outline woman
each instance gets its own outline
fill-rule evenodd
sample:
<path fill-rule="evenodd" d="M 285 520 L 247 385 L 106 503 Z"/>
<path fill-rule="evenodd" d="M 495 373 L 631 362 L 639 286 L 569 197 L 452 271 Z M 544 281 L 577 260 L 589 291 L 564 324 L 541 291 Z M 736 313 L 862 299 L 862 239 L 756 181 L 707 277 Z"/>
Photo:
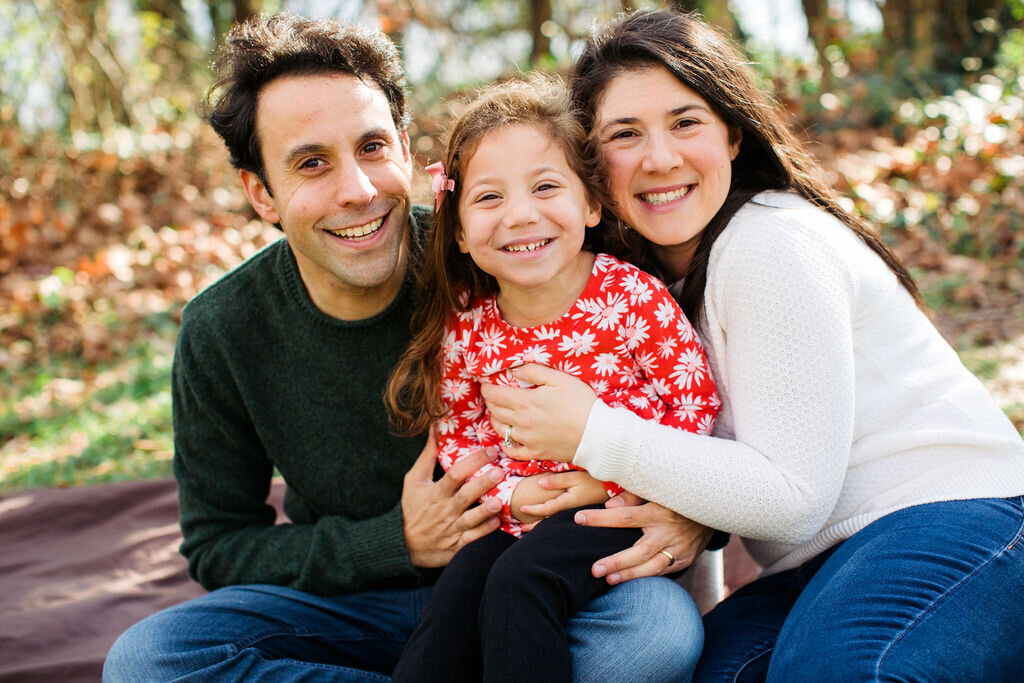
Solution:
<path fill-rule="evenodd" d="M 516 376 L 539 386 L 531 391 L 489 386 L 485 396 L 499 434 L 512 429 L 513 457 L 570 461 L 692 521 L 739 535 L 765 572 L 705 616 L 705 650 L 695 676 L 697 680 L 1011 679 L 1024 670 L 1024 633 L 1015 596 L 1024 593 L 1024 442 L 978 382 L 961 364 L 920 308 L 920 298 L 910 275 L 875 234 L 840 207 L 817 165 L 784 126 L 778 111 L 758 89 L 741 55 L 721 36 L 694 17 L 659 11 L 642 11 L 620 17 L 591 36 L 570 77 L 574 98 L 607 170 L 619 235 L 637 262 L 661 274 L 703 336 L 724 405 L 713 437 L 673 432 L 597 402 L 587 387 L 546 367 L 524 366 Z M 706 536 L 653 504 L 588 513 L 579 523 L 645 527 L 646 543 L 595 564 L 595 574 L 611 572 L 616 580 L 658 573 L 699 551 Z"/>

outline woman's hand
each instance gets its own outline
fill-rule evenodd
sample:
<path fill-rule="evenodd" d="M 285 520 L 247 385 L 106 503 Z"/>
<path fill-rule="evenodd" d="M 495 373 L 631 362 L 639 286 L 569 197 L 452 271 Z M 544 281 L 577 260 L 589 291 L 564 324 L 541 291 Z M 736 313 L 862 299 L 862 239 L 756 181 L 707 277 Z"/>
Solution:
<path fill-rule="evenodd" d="M 587 510 L 578 512 L 575 517 L 576 523 L 588 526 L 631 528 L 641 528 L 644 534 L 632 547 L 596 561 L 592 567 L 592 575 L 598 578 L 605 577 L 609 584 L 614 585 L 638 577 L 663 575 L 681 570 L 689 566 L 706 547 L 713 533 L 712 529 L 682 516 L 656 503 L 644 502 L 632 494 L 624 492 L 608 501 L 604 510 Z"/>
<path fill-rule="evenodd" d="M 585 382 L 568 374 L 537 364 L 528 364 L 513 370 L 514 376 L 525 385 L 534 384 L 532 388 L 516 388 L 483 383 L 481 390 L 491 417 L 491 424 L 499 435 L 509 435 L 513 445 L 502 445 L 503 453 L 517 460 L 545 460 L 570 463 L 582 437 L 592 405 L 597 398 L 594 392 Z M 511 434 L 506 430 L 511 426 Z"/>
<path fill-rule="evenodd" d="M 560 511 L 585 505 L 592 505 L 608 500 L 608 494 L 603 483 L 585 471 L 576 471 L 532 475 L 521 480 L 514 491 L 510 502 L 511 512 L 519 520 L 525 522 L 536 522 Z"/>

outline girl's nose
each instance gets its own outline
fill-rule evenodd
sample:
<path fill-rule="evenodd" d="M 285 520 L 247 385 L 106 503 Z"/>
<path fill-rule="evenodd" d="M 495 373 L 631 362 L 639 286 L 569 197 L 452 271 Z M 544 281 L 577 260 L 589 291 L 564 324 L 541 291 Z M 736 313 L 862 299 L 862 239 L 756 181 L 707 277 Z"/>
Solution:
<path fill-rule="evenodd" d="M 526 198 L 522 199 L 515 199 L 510 202 L 508 210 L 505 215 L 505 226 L 509 228 L 519 228 L 534 224 L 539 221 L 539 214 L 532 200 Z"/>

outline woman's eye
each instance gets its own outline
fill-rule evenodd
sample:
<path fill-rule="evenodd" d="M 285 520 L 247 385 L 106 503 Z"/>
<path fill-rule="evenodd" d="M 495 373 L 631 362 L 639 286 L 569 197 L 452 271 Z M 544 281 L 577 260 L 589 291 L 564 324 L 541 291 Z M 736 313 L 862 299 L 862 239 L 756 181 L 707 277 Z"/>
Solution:
<path fill-rule="evenodd" d="M 687 119 L 683 119 L 676 122 L 675 128 L 680 129 L 680 128 L 684 129 L 700 124 L 696 119 L 689 118 Z"/>
<path fill-rule="evenodd" d="M 629 130 L 624 130 L 613 133 L 610 137 L 609 140 L 623 139 L 624 138 L 634 137 L 634 132 Z"/>

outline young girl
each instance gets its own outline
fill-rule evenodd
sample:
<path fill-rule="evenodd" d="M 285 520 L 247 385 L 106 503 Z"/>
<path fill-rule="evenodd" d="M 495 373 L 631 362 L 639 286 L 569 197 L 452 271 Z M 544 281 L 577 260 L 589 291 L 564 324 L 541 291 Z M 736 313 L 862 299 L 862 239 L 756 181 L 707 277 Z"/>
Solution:
<path fill-rule="evenodd" d="M 496 434 L 479 393 L 482 382 L 519 386 L 513 369 L 527 362 L 541 363 L 582 378 L 608 405 L 626 407 L 645 418 L 702 434 L 711 432 L 719 403 L 705 357 L 692 328 L 663 285 L 635 267 L 584 248 L 588 230 L 600 222 L 603 193 L 595 161 L 586 150 L 584 133 L 571 111 L 564 88 L 554 80 L 538 78 L 494 86 L 473 103 L 453 126 L 444 164 L 431 167 L 437 199 L 432 240 L 422 272 L 423 293 L 411 346 L 396 368 L 389 390 L 389 405 L 398 422 L 411 432 L 423 431 L 436 422 L 440 464 L 447 470 L 460 458 L 487 446 L 503 449 L 496 464 L 503 476 L 485 498 L 501 501 L 501 528 L 459 551 L 436 584 L 431 601 L 394 674 L 394 680 L 569 680 L 569 655 L 564 626 L 569 616 L 607 587 L 589 573 L 593 560 L 631 545 L 641 536 L 636 530 L 586 528 L 574 524 L 573 515 L 582 506 L 596 506 L 622 490 L 616 484 L 599 482 L 580 470 L 560 477 L 558 489 L 542 488 L 533 474 L 579 469 L 565 463 L 512 460 L 505 453 L 517 448 L 511 428 Z M 537 520 L 552 509 L 561 510 L 524 536 Z"/>

